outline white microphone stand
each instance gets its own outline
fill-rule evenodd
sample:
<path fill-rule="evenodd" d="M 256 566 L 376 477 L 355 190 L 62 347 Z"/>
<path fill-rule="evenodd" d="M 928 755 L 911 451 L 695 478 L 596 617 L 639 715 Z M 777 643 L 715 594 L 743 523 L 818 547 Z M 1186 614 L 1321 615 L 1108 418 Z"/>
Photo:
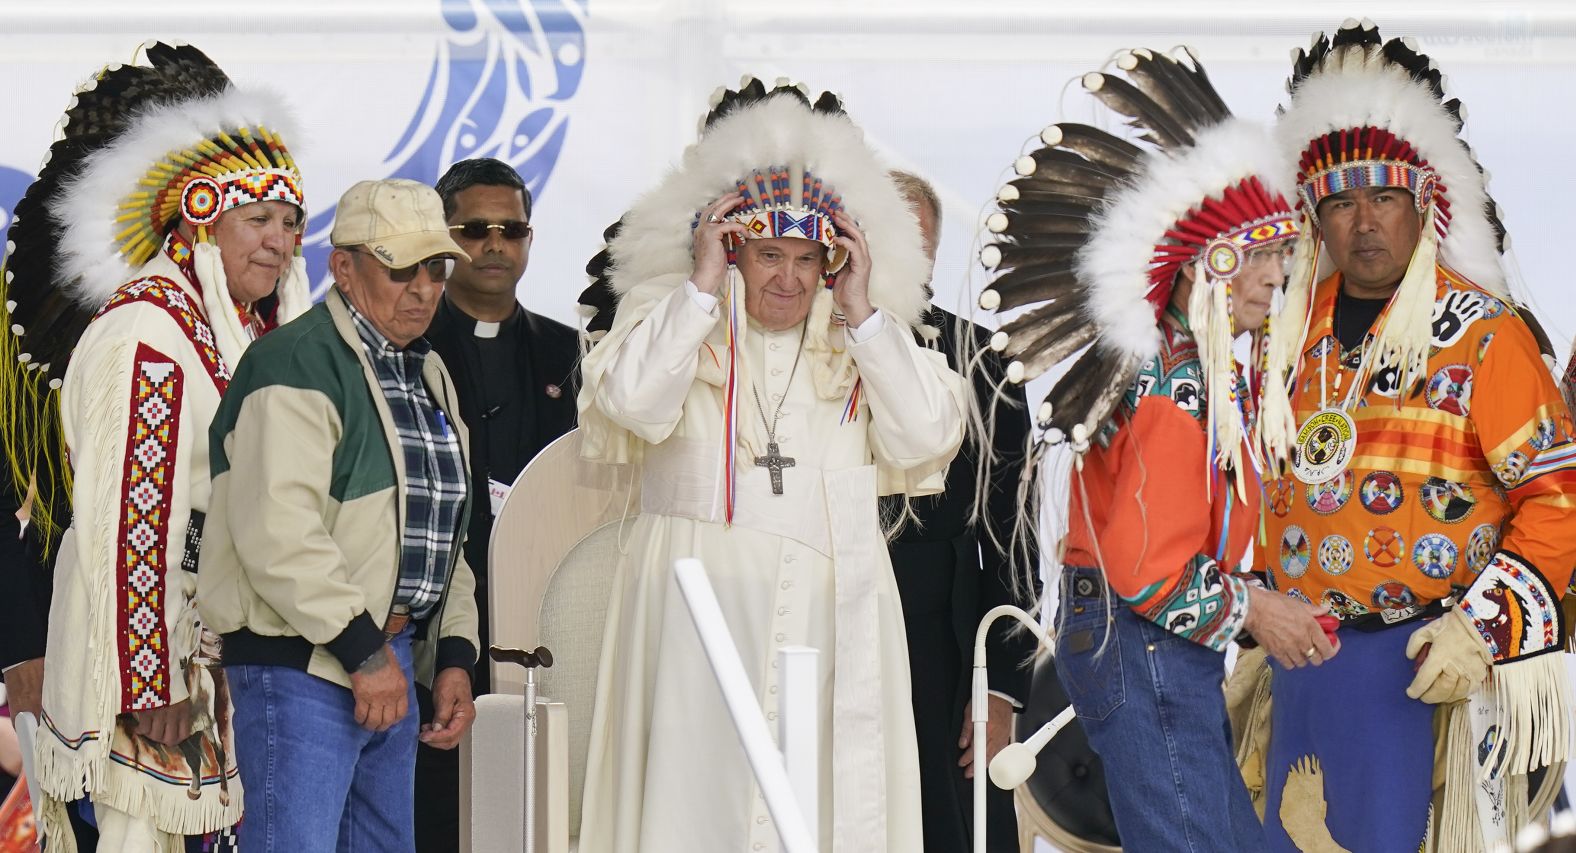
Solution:
<path fill-rule="evenodd" d="M 796 792 L 783 756 L 775 745 L 702 563 L 697 558 L 676 559 L 674 573 L 750 764 L 787 853 L 817 853 L 818 827 L 806 821 L 805 811 L 815 815 L 816 775 L 813 771 L 795 773 L 801 786 L 808 785 L 811 790 Z M 814 702 L 816 697 L 783 695 L 784 715 L 794 714 L 795 724 L 783 723 L 784 734 L 797 739 L 807 734 L 814 737 L 816 732 L 801 725 L 806 713 L 813 718 L 816 712 L 813 704 L 806 710 L 805 701 Z M 818 755 L 818 748 L 800 745 L 795 748 L 796 757 L 786 759 L 797 769 L 814 766 L 800 763 L 807 748 L 809 757 Z M 796 673 L 784 685 L 791 688 L 803 682 L 803 671 L 795 664 Z M 785 738 L 784 749 L 790 746 Z"/>
<path fill-rule="evenodd" d="M 988 677 L 986 659 L 986 643 L 991 625 L 998 619 L 1005 616 L 1016 618 L 1034 634 L 1048 650 L 1055 647 L 1046 630 L 1023 609 L 1010 605 L 1000 605 L 989 610 L 980 622 L 976 632 L 973 659 L 973 672 L 971 696 L 973 735 L 973 843 L 974 853 L 986 853 L 986 827 L 987 761 L 986 732 L 989 712 L 988 699 Z"/>
<path fill-rule="evenodd" d="M 992 783 L 1003 790 L 1011 790 L 1027 781 L 1035 771 L 1037 756 L 1056 734 L 1073 720 L 1076 711 L 1070 704 L 1025 741 L 1011 743 L 1004 747 L 991 762 L 989 774 Z"/>

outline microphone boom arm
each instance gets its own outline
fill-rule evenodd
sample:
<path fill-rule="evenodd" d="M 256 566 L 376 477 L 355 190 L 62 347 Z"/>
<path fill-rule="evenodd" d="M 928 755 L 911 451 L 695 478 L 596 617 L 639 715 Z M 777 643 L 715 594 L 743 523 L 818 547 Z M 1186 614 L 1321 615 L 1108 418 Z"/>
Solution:
<path fill-rule="evenodd" d="M 989 610 L 981 620 L 976 632 L 974 648 L 971 697 L 973 734 L 972 740 L 974 776 L 973 781 L 973 853 L 986 853 L 986 821 L 987 765 L 986 732 L 989 711 L 988 700 L 988 678 L 986 658 L 986 644 L 990 628 L 997 619 L 1007 616 L 1015 618 L 1033 633 L 1046 649 L 1055 649 L 1052 638 L 1047 630 L 1021 608 L 1011 605 L 999 605 Z"/>

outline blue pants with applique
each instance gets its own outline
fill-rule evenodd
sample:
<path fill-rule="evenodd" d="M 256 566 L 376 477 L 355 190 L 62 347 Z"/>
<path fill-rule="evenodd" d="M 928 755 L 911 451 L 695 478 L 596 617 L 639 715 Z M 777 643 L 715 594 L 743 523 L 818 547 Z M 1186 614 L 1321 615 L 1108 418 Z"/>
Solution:
<path fill-rule="evenodd" d="M 1320 666 L 1287 670 L 1272 662 L 1271 740 L 1265 769 L 1268 792 L 1264 826 L 1270 850 L 1280 853 L 1298 853 L 1280 822 L 1281 803 L 1290 786 L 1293 802 L 1305 806 L 1317 796 L 1325 799 L 1326 823 L 1335 841 L 1352 853 L 1391 853 L 1417 850 L 1426 835 L 1432 791 L 1434 747 L 1433 717 L 1436 707 L 1405 696 L 1413 675 L 1413 662 L 1405 656 L 1406 641 L 1423 622 L 1413 622 L 1373 632 L 1341 630 L 1339 652 Z"/>

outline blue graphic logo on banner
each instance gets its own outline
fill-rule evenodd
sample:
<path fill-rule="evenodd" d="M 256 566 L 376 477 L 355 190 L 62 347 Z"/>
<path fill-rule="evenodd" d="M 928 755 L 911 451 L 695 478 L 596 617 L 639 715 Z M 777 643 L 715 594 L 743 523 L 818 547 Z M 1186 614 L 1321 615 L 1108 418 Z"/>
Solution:
<path fill-rule="evenodd" d="M 441 0 L 443 18 L 450 31 L 439 46 L 420 104 L 399 140 L 384 158 L 383 177 L 407 178 L 432 185 L 453 162 L 474 157 L 492 157 L 508 163 L 519 172 L 534 198 L 539 199 L 560 154 L 568 128 L 566 104 L 577 92 L 583 77 L 587 0 Z M 303 247 L 315 294 L 319 299 L 328 285 L 326 267 L 334 210 L 330 208 L 310 217 Z"/>
<path fill-rule="evenodd" d="M 9 228 L 17 205 L 35 176 L 0 164 L 0 235 L 4 234 Z M 0 250 L 0 255 L 5 254 Z"/>
<path fill-rule="evenodd" d="M 569 127 L 565 104 L 576 95 L 582 80 L 585 55 L 585 29 L 588 0 L 439 0 L 447 34 L 440 42 L 419 105 L 403 133 L 384 157 L 382 170 L 368 169 L 368 176 L 399 177 L 433 184 L 453 162 L 473 157 L 494 157 L 515 167 L 535 198 L 540 198 L 560 154 Z M 326 263 L 334 211 L 331 206 L 310 217 L 303 246 L 315 296 L 320 298 L 327 285 Z M 0 164 L 0 235 L 10 226 L 15 206 L 35 176 Z"/>

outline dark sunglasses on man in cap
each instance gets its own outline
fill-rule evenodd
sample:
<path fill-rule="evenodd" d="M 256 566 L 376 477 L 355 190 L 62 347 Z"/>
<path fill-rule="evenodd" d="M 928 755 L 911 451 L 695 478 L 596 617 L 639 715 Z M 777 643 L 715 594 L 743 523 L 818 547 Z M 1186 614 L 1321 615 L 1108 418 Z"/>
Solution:
<path fill-rule="evenodd" d="M 492 230 L 498 230 L 504 240 L 519 240 L 528 236 L 533 229 L 528 222 L 514 220 L 497 223 L 491 223 L 478 220 L 449 226 L 451 231 L 458 231 L 463 238 L 473 241 L 480 241 L 486 239 Z"/>
<path fill-rule="evenodd" d="M 436 256 L 422 261 L 414 265 L 398 268 L 390 268 L 380 263 L 386 269 L 391 281 L 401 284 L 408 284 L 414 280 L 418 269 L 425 267 L 431 280 L 438 283 L 446 282 L 454 270 L 455 260 L 452 256 Z M 373 257 L 372 253 L 355 247 L 343 247 L 346 251 Z"/>

